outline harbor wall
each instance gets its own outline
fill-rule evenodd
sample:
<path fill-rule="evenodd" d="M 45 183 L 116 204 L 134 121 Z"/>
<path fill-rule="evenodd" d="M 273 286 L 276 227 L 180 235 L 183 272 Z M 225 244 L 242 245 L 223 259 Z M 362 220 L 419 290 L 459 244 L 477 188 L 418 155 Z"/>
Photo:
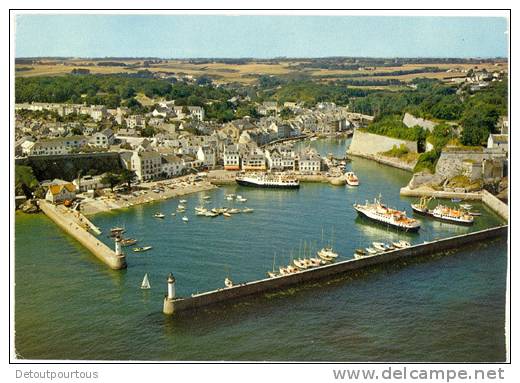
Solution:
<path fill-rule="evenodd" d="M 172 300 L 165 298 L 163 310 L 167 314 L 173 314 L 180 311 L 195 309 L 210 305 L 276 290 L 316 280 L 325 279 L 338 274 L 343 274 L 373 266 L 421 256 L 426 256 L 486 240 L 507 235 L 509 227 L 506 225 L 467 234 L 415 245 L 404 249 L 395 250 L 359 259 L 352 259 L 299 272 L 294 274 L 244 283 L 228 288 L 224 288 L 195 295 L 191 297 Z"/>
<path fill-rule="evenodd" d="M 509 222 L 509 206 L 492 194 L 486 190 L 482 190 L 482 201 L 489 207 L 503 218 Z"/>
<path fill-rule="evenodd" d="M 40 200 L 39 203 L 40 209 L 53 221 L 62 229 L 83 245 L 89 251 L 112 269 L 119 270 L 127 267 L 125 256 L 119 256 L 111 249 L 92 235 L 83 227 L 77 224 L 74 218 L 67 215 L 73 213 L 65 213 L 58 210 L 56 206 L 44 200 Z"/>
<path fill-rule="evenodd" d="M 412 189 L 407 186 L 400 188 L 400 196 L 421 197 L 429 197 L 431 196 L 437 198 L 443 199 L 459 198 L 465 200 L 482 200 L 482 194 L 479 192 L 468 193 L 464 192 L 457 192 L 439 191 L 428 188 L 418 188 Z"/>
<path fill-rule="evenodd" d="M 357 155 L 373 155 L 390 150 L 395 146 L 399 148 L 401 144 L 406 146 L 410 152 L 418 152 L 417 143 L 418 142 L 399 139 L 376 134 L 365 132 L 358 129 L 354 131 L 354 132 L 351 144 L 347 152 L 348 154 Z"/>
<path fill-rule="evenodd" d="M 100 152 L 98 153 L 85 153 L 58 155 L 38 156 L 32 156 L 15 160 L 16 165 L 23 165 L 30 166 L 38 180 L 46 180 L 58 178 L 70 181 L 78 177 L 80 171 L 84 175 L 93 170 L 98 174 L 110 171 L 116 172 L 122 168 L 120 157 L 118 152 Z"/>

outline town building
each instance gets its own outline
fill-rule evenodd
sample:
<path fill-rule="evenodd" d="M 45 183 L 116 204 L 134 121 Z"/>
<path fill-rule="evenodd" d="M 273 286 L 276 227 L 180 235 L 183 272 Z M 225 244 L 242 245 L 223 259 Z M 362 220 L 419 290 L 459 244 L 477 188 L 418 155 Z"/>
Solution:
<path fill-rule="evenodd" d="M 238 145 L 227 145 L 224 150 L 223 157 L 224 169 L 227 170 L 240 170 L 240 153 L 238 149 Z"/>
<path fill-rule="evenodd" d="M 132 155 L 130 165 L 131 163 L 131 168 L 135 173 L 139 181 L 148 181 L 159 177 L 162 171 L 162 162 L 161 155 L 154 151 L 143 151 L 135 150 Z"/>
<path fill-rule="evenodd" d="M 48 188 L 45 197 L 46 200 L 54 204 L 63 202 L 66 200 L 72 201 L 76 196 L 76 187 L 73 183 L 57 179 L 50 182 L 52 183 L 47 184 Z"/>
<path fill-rule="evenodd" d="M 86 136 L 71 136 L 67 137 L 62 137 L 37 141 L 30 150 L 30 156 L 55 155 L 69 154 L 73 149 L 78 149 L 87 144 L 88 140 Z"/>
<path fill-rule="evenodd" d="M 90 141 L 91 144 L 98 147 L 108 147 L 114 143 L 115 139 L 114 133 L 111 129 L 107 128 L 99 132 L 94 133 Z"/>

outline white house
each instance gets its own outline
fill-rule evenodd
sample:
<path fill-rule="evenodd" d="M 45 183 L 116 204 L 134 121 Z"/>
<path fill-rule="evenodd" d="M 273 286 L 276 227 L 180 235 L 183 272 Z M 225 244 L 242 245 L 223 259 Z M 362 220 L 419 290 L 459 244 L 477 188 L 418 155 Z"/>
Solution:
<path fill-rule="evenodd" d="M 177 176 L 181 174 L 185 166 L 183 160 L 179 157 L 175 155 L 165 155 L 167 156 L 162 156 L 162 160 L 161 171 L 165 176 L 169 178 Z"/>
<path fill-rule="evenodd" d="M 492 149 L 500 149 L 505 152 L 507 153 L 508 151 L 508 135 L 506 134 L 490 134 L 488 138 L 487 147 L 487 148 Z"/>
<path fill-rule="evenodd" d="M 299 162 L 299 171 L 303 174 L 310 174 L 318 172 L 321 170 L 321 159 L 320 157 L 316 155 L 311 153 L 312 154 L 305 154 L 300 157 Z"/>
<path fill-rule="evenodd" d="M 89 190 L 94 190 L 106 188 L 111 186 L 109 184 L 105 184 L 101 181 L 103 177 L 102 175 L 92 176 L 87 175 L 81 178 L 76 179 L 72 182 L 76 188 L 77 192 L 85 192 Z"/>
<path fill-rule="evenodd" d="M 131 170 L 135 171 L 138 180 L 143 181 L 147 181 L 159 177 L 162 171 L 162 161 L 161 156 L 158 152 L 152 151 L 139 151 L 137 150 L 132 153 L 130 164 L 131 164 Z"/>
<path fill-rule="evenodd" d="M 113 144 L 115 139 L 114 133 L 111 129 L 107 128 L 99 132 L 94 133 L 91 139 L 90 138 L 90 143 L 95 146 L 102 147 L 107 147 Z"/>
<path fill-rule="evenodd" d="M 224 169 L 227 170 L 240 170 L 240 153 L 238 149 L 237 145 L 229 145 L 225 147 L 224 152 L 223 158 L 224 164 Z"/>
<path fill-rule="evenodd" d="M 216 151 L 213 147 L 206 145 L 203 146 L 200 146 L 197 151 L 197 159 L 201 161 L 202 161 L 203 165 L 208 167 L 211 168 L 217 165 L 217 156 Z"/>
<path fill-rule="evenodd" d="M 66 200 L 72 201 L 76 196 L 76 186 L 72 183 L 66 181 L 60 180 L 55 180 L 50 184 L 48 185 L 48 189 L 44 199 L 53 203 L 58 203 L 62 202 Z"/>
<path fill-rule="evenodd" d="M 73 149 L 77 149 L 87 144 L 87 137 L 83 136 L 71 136 L 67 137 L 62 137 L 37 141 L 30 150 L 30 156 L 53 155 L 59 155 L 66 154 L 70 153 Z"/>

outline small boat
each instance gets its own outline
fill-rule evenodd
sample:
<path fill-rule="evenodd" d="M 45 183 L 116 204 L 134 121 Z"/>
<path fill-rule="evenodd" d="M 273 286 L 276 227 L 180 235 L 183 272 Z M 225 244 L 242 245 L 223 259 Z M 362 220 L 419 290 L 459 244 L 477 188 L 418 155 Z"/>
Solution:
<path fill-rule="evenodd" d="M 224 217 L 228 218 L 232 216 L 231 215 L 229 212 L 224 212 L 222 213 Z"/>
<path fill-rule="evenodd" d="M 290 265 L 289 264 L 286 268 L 286 269 L 289 274 L 293 274 L 298 272 L 300 271 L 297 267 Z"/>
<path fill-rule="evenodd" d="M 114 227 L 110 229 L 110 236 L 113 237 L 119 236 L 125 233 L 125 229 L 120 227 Z"/>
<path fill-rule="evenodd" d="M 401 245 L 401 249 L 402 248 L 410 247 L 411 245 L 408 241 L 402 240 L 400 240 L 399 243 Z"/>
<path fill-rule="evenodd" d="M 374 249 L 381 251 L 386 251 L 386 248 L 384 243 L 380 242 L 373 242 L 372 245 Z"/>
<path fill-rule="evenodd" d="M 225 286 L 229 288 L 229 287 L 233 287 L 233 282 L 231 281 L 232 280 L 226 277 L 224 281 Z"/>
<path fill-rule="evenodd" d="M 366 256 L 368 254 L 366 250 L 359 248 L 355 250 L 355 254 L 361 255 L 362 256 Z"/>
<path fill-rule="evenodd" d="M 322 248 L 318 253 L 319 256 L 320 254 L 320 253 L 325 256 L 331 258 L 336 258 L 338 257 L 338 253 L 334 252 L 331 246 L 329 246 Z"/>
<path fill-rule="evenodd" d="M 458 203 L 462 201 L 460 198 L 453 198 L 452 197 L 451 202 Z"/>
<path fill-rule="evenodd" d="M 187 203 L 187 200 L 183 199 L 179 201 L 182 205 L 183 204 Z"/>
<path fill-rule="evenodd" d="M 152 249 L 152 246 L 146 246 L 142 247 L 137 247 L 132 250 L 135 252 L 144 252 L 149 250 Z"/>
<path fill-rule="evenodd" d="M 121 239 L 121 245 L 124 246 L 130 246 L 136 244 L 138 241 L 135 239 L 131 238 Z"/>
<path fill-rule="evenodd" d="M 208 211 L 205 214 L 204 212 L 204 216 L 209 217 L 216 217 L 220 214 L 214 212 Z"/>
<path fill-rule="evenodd" d="M 469 211 L 471 212 L 467 212 L 472 216 L 481 216 L 482 214 L 481 212 L 475 211 Z"/>
<path fill-rule="evenodd" d="M 322 260 L 321 260 L 318 258 L 310 258 L 309 261 L 310 261 L 312 266 L 315 267 L 317 267 L 323 265 Z"/>
<path fill-rule="evenodd" d="M 187 216 L 183 216 L 182 219 L 184 222 L 188 222 L 189 220 Z"/>
<path fill-rule="evenodd" d="M 179 213 L 183 213 L 187 210 L 183 209 L 177 209 L 176 211 Z"/>
<path fill-rule="evenodd" d="M 289 273 L 287 269 L 283 267 L 279 267 L 280 275 L 288 275 Z"/>
<path fill-rule="evenodd" d="M 327 262 L 330 262 L 334 260 L 334 258 L 327 255 L 327 254 L 320 251 L 317 253 L 318 257 Z"/>
<path fill-rule="evenodd" d="M 247 208 L 242 209 L 242 212 L 245 213 L 251 213 L 255 210 L 254 209 L 246 207 Z"/>
<path fill-rule="evenodd" d="M 379 253 L 380 252 L 370 247 L 369 247 L 365 249 L 369 255 L 374 255 Z"/>
<path fill-rule="evenodd" d="M 146 273 L 141 284 L 141 289 L 150 289 L 151 287 L 148 278 L 148 274 Z"/>
<path fill-rule="evenodd" d="M 240 202 L 247 202 L 247 199 L 243 197 L 240 195 L 239 194 L 236 198 L 237 201 Z"/>
<path fill-rule="evenodd" d="M 359 186 L 359 182 L 358 178 L 355 174 L 354 172 L 347 172 L 345 175 L 345 177 L 347 185 L 352 186 Z"/>
<path fill-rule="evenodd" d="M 174 212 L 172 212 L 171 215 L 174 216 L 177 214 Z"/>
<path fill-rule="evenodd" d="M 293 264 L 297 267 L 301 269 L 307 269 L 307 266 L 303 260 L 299 259 L 294 259 L 293 262 Z"/>
<path fill-rule="evenodd" d="M 240 212 L 240 210 L 236 208 L 233 208 L 229 210 L 228 213 L 233 214 L 241 213 Z"/>
<path fill-rule="evenodd" d="M 208 196 L 204 196 L 203 198 L 204 200 L 208 200 L 212 197 Z"/>
<path fill-rule="evenodd" d="M 195 214 L 198 216 L 205 216 L 206 214 L 206 212 L 201 211 L 197 211 Z"/>
<path fill-rule="evenodd" d="M 186 208 L 183 204 L 179 204 L 177 207 L 177 209 L 185 209 Z"/>
<path fill-rule="evenodd" d="M 459 206 L 464 209 L 469 210 L 473 207 L 472 206 L 471 204 L 460 204 Z"/>
<path fill-rule="evenodd" d="M 269 278 L 272 278 L 277 277 L 277 274 L 271 271 L 268 271 L 267 274 Z"/>
<path fill-rule="evenodd" d="M 165 217 L 166 216 L 162 213 L 158 212 L 159 213 L 155 213 L 154 216 L 156 218 L 161 218 L 161 219 Z"/>

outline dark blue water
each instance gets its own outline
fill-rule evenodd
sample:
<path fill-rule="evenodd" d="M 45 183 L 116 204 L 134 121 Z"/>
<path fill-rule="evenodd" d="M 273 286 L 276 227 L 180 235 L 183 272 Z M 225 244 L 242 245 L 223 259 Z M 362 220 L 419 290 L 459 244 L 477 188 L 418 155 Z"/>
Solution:
<path fill-rule="evenodd" d="M 406 239 L 415 243 L 494 226 L 502 222 L 494 213 L 478 203 L 473 204 L 485 214 L 471 227 L 462 227 L 424 219 L 420 234 L 405 234 L 374 225 L 356 217 L 351 204 L 382 194 L 388 205 L 409 210 L 410 199 L 399 197 L 399 188 L 408 181 L 411 174 L 357 158 L 349 165 L 362 180 L 359 188 L 338 187 L 322 184 L 305 184 L 297 191 L 260 190 L 231 186 L 187 196 L 189 224 L 183 223 L 179 214 L 171 216 L 179 201 L 173 200 L 95 216 L 92 220 L 105 231 L 114 226 L 122 226 L 143 245 L 153 245 L 153 251 L 139 254 L 129 253 L 127 271 L 110 271 L 44 216 L 16 216 L 16 348 L 21 357 L 45 359 L 247 360 L 416 361 L 501 361 L 505 359 L 504 314 L 507 261 L 507 243 L 499 240 L 407 265 L 397 265 L 321 283 L 170 318 L 161 313 L 167 273 L 171 271 L 176 277 L 179 296 L 221 287 L 227 275 L 237 282 L 262 278 L 273 266 L 286 264 L 304 248 L 318 248 L 323 243 L 332 242 L 343 258 L 350 258 L 355 248 L 368 246 L 372 241 Z M 247 206 L 255 209 L 254 213 L 215 218 L 197 217 L 192 209 L 201 203 L 204 195 L 211 195 L 209 206 Z M 343 155 L 348 141 L 324 140 L 310 143 L 322 152 Z M 249 198 L 246 204 L 231 203 L 224 198 L 231 191 Z M 146 292 L 138 288 L 145 272 L 149 274 L 152 289 Z M 166 213 L 164 221 L 152 217 L 156 211 Z"/>

